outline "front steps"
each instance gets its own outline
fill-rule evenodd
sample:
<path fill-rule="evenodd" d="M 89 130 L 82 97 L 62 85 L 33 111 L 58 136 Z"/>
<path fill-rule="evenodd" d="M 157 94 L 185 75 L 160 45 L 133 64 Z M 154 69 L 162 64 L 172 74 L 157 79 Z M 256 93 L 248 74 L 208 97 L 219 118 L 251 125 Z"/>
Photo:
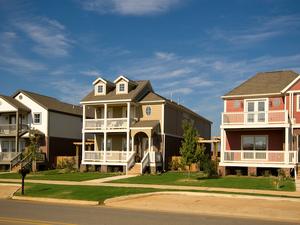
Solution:
<path fill-rule="evenodd" d="M 129 175 L 140 175 L 141 173 L 141 163 L 135 163 L 133 167 L 126 173 Z"/>

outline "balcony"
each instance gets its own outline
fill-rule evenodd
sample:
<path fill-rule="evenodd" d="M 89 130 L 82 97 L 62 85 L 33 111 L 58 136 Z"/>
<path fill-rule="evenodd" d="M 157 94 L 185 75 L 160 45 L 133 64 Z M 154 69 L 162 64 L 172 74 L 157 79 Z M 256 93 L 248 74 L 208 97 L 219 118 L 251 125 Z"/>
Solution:
<path fill-rule="evenodd" d="M 227 150 L 223 152 L 224 156 L 224 162 L 253 163 L 277 164 L 277 163 L 281 164 L 286 162 L 285 159 L 285 151 L 281 150 L 273 151 L 256 151 L 252 150 L 248 151 L 242 150 Z M 295 164 L 298 162 L 297 151 L 289 151 L 288 154 L 288 160 L 287 160 L 289 164 Z"/>
<path fill-rule="evenodd" d="M 87 119 L 85 120 L 84 129 L 87 130 L 118 130 L 127 129 L 128 127 L 128 119 L 126 118 L 110 118 L 106 119 L 106 128 L 105 125 L 105 119 Z"/>
<path fill-rule="evenodd" d="M 288 111 L 284 110 L 280 110 L 282 111 L 276 111 L 256 112 L 230 112 L 222 113 L 222 125 L 267 125 L 284 124 L 288 123 Z"/>
<path fill-rule="evenodd" d="M 16 135 L 16 124 L 0 124 L 0 135 L 6 136 L 7 134 L 7 136 L 12 135 Z M 30 127 L 26 124 L 20 124 L 19 127 L 19 133 L 21 133 L 28 130 L 29 128 Z"/>
<path fill-rule="evenodd" d="M 124 164 L 127 160 L 127 151 L 119 151 L 109 150 L 111 151 L 106 151 L 106 160 L 104 160 L 104 151 L 84 151 L 84 161 L 87 162 L 103 162 L 105 161 L 109 163 L 110 162 L 121 163 L 123 162 Z M 128 153 L 131 154 L 131 152 Z"/>

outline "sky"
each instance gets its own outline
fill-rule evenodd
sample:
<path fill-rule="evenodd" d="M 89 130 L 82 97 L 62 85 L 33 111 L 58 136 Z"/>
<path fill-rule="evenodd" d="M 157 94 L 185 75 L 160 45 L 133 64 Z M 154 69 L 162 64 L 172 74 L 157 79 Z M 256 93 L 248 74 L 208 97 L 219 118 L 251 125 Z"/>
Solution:
<path fill-rule="evenodd" d="M 113 81 L 118 75 L 124 75 L 133 80 L 150 80 L 155 91 L 162 95 L 188 107 L 213 122 L 212 135 L 218 135 L 223 104 L 221 97 L 233 88 L 258 72 L 281 70 L 293 70 L 300 73 L 300 1 L 280 0 L 230 0 L 226 1 L 204 0 L 67 0 L 56 1 L 35 0 L 0 0 L 0 94 L 11 95 L 19 88 L 55 97 L 63 101 L 77 104 L 92 88 L 92 82 L 99 76 Z"/>

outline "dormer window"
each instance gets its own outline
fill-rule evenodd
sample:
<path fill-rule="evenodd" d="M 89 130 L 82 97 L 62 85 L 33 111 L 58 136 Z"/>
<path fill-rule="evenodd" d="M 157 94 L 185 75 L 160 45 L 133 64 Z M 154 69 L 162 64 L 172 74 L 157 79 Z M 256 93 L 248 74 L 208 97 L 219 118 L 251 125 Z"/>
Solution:
<path fill-rule="evenodd" d="M 98 94 L 103 94 L 104 90 L 104 89 L 103 85 L 98 85 L 98 89 L 97 90 Z"/>
<path fill-rule="evenodd" d="M 123 83 L 119 84 L 119 92 L 125 92 L 125 85 L 126 84 Z"/>

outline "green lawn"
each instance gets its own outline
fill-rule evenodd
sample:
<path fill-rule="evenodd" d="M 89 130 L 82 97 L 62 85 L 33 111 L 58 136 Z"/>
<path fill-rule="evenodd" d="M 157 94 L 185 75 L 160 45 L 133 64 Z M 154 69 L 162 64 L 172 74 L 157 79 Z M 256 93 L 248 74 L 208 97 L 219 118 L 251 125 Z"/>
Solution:
<path fill-rule="evenodd" d="M 65 172 L 62 170 L 47 170 L 49 171 L 44 171 L 33 173 L 28 174 L 25 179 L 41 180 L 45 180 L 74 181 L 83 181 L 102 178 L 120 175 L 120 173 L 110 173 L 90 172 L 83 172 L 85 173 L 77 172 Z M 0 174 L 0 179 L 20 179 L 21 175 L 17 173 L 7 173 L 3 174 Z"/>
<path fill-rule="evenodd" d="M 25 196 L 38 197 L 43 197 L 63 199 L 71 199 L 82 200 L 97 201 L 102 202 L 106 199 L 115 197 L 120 196 L 134 194 L 154 192 L 160 191 L 162 190 L 147 188 L 135 188 L 113 187 L 106 187 L 84 186 L 57 185 L 39 184 L 34 184 L 30 183 L 25 185 Z M 20 191 L 15 194 L 20 196 Z"/>
<path fill-rule="evenodd" d="M 230 176 L 215 178 L 208 178 L 204 177 L 202 173 L 191 173 L 190 179 L 187 179 L 187 173 L 179 172 L 169 172 L 159 175 L 146 175 L 124 179 L 114 181 L 112 182 L 119 183 L 126 183 L 149 184 L 172 185 L 211 187 L 233 188 L 246 189 L 250 189 L 273 190 L 277 190 L 274 182 L 276 178 L 272 177 L 254 177 L 234 176 Z M 284 191 L 295 191 L 295 184 L 292 179 L 288 179 L 283 181 L 279 189 L 279 190 Z"/>

